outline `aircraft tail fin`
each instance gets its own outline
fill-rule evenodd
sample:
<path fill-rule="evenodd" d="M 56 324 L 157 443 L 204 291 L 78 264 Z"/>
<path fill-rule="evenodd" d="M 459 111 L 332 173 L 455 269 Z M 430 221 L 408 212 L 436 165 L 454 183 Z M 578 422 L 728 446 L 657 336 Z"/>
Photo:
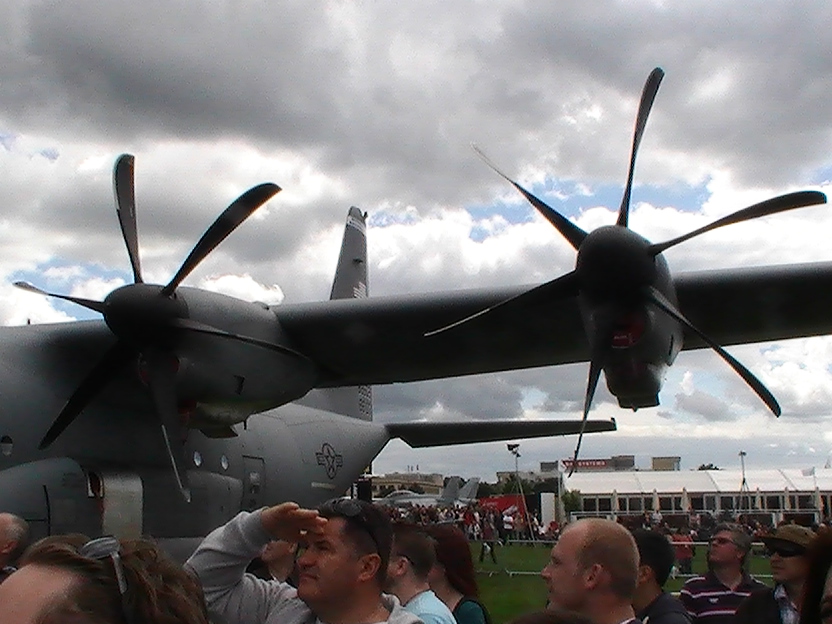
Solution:
<path fill-rule="evenodd" d="M 474 500 L 476 497 L 479 486 L 480 479 L 477 477 L 473 477 L 460 489 L 458 498 L 462 502 L 466 502 Z"/>
<path fill-rule="evenodd" d="M 368 279 L 366 229 L 367 214 L 354 206 L 349 209 L 340 252 L 330 296 L 331 300 L 338 299 L 365 298 L 368 294 Z M 371 385 L 364 386 L 318 389 L 309 392 L 299 403 L 366 421 L 373 421 Z"/>
<path fill-rule="evenodd" d="M 459 498 L 461 478 L 459 477 L 455 476 L 450 478 L 441 493 L 437 499 L 437 503 L 445 505 L 452 505 Z"/>
<path fill-rule="evenodd" d="M 367 213 L 363 213 L 354 206 L 349 209 L 340 253 L 330 296 L 331 300 L 337 299 L 366 298 L 368 294 L 367 248 L 366 239 L 366 223 Z"/>

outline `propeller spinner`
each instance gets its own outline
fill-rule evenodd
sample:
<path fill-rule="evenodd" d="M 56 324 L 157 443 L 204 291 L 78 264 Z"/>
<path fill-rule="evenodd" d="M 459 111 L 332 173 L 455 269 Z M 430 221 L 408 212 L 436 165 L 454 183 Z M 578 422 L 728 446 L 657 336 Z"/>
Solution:
<path fill-rule="evenodd" d="M 204 258 L 258 208 L 281 190 L 276 184 L 266 183 L 249 189 L 228 206 L 203 235 L 167 285 L 150 285 L 143 282 L 139 252 L 135 202 L 134 173 L 134 156 L 125 154 L 117 158 L 114 170 L 114 190 L 117 215 L 133 272 L 133 283 L 114 290 L 101 302 L 44 291 L 24 282 L 16 282 L 16 286 L 28 291 L 69 301 L 101 313 L 117 340 L 76 389 L 41 441 L 39 448 L 43 449 L 51 445 L 103 388 L 140 355 L 145 365 L 146 375 L 172 471 L 185 501 L 191 500 L 182 459 L 183 449 L 175 389 L 175 356 L 168 351 L 169 339 L 185 330 L 237 340 L 299 355 L 281 346 L 234 334 L 190 320 L 184 305 L 176 297 L 175 290 Z"/>
<path fill-rule="evenodd" d="M 584 308 L 613 308 L 627 311 L 649 307 L 696 334 L 735 370 L 775 415 L 780 416 L 780 407 L 771 392 L 745 367 L 677 310 L 672 280 L 662 278 L 667 265 L 660 255 L 669 248 L 720 227 L 797 208 L 826 203 L 824 193 L 812 191 L 790 193 L 761 202 L 720 219 L 706 226 L 662 243 L 653 244 L 627 228 L 636 158 L 648 117 L 664 74 L 660 68 L 654 68 L 644 86 L 635 125 L 626 185 L 615 225 L 603 227 L 587 233 L 501 171 L 477 146 L 473 148 L 486 164 L 515 187 L 566 239 L 579 254 L 574 271 L 449 325 L 424 334 L 431 337 L 480 318 L 497 313 L 519 312 L 541 303 L 549 303 L 571 297 L 578 297 Z M 574 454 L 570 474 L 575 468 L 585 426 L 599 378 L 614 348 L 615 326 L 608 318 L 599 324 L 588 321 L 589 316 L 584 313 L 584 323 L 590 343 L 590 367 L 584 401 L 581 430 Z"/>

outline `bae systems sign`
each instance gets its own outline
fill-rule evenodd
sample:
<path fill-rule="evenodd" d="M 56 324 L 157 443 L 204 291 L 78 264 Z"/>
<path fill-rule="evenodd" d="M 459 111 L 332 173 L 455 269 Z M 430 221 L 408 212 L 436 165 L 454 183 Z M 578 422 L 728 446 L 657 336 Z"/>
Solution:
<path fill-rule="evenodd" d="M 575 470 L 609 470 L 612 466 L 610 459 L 580 459 L 576 460 L 570 459 L 563 459 L 561 462 L 565 471 L 571 470 L 574 464 Z"/>

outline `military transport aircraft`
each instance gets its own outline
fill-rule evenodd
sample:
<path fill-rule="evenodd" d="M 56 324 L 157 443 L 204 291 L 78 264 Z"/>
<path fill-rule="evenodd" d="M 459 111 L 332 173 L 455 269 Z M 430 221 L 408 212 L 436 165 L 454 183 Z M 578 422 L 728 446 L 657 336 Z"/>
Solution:
<path fill-rule="evenodd" d="M 368 298 L 364 213 L 350 209 L 330 301 L 266 306 L 180 285 L 194 267 L 250 214 L 280 190 L 266 183 L 241 194 L 205 233 L 168 285 L 144 284 L 139 256 L 131 156 L 122 156 L 115 167 L 116 206 L 135 281 L 98 301 L 52 294 L 101 313 L 103 320 L 0 329 L 0 510 L 16 512 L 31 521 L 35 535 L 73 531 L 124 535 L 149 534 L 185 549 L 236 512 L 291 498 L 308 505 L 343 493 L 392 436 L 401 438 L 412 447 L 579 433 L 582 421 L 497 421 L 377 423 L 372 420 L 370 386 L 585 361 L 596 371 L 619 353 L 636 368 L 666 368 L 680 350 L 832 333 L 832 263 L 669 275 L 660 254 L 667 247 L 711 228 L 757 214 L 821 201 L 816 194 L 793 195 L 759 205 L 664 245 L 651 245 L 628 231 L 623 207 L 613 242 L 648 254 L 649 262 L 614 251 L 620 262 L 611 268 L 585 249 L 593 241 L 609 246 L 595 231 L 587 235 L 553 211 L 545 213 L 579 250 L 579 268 L 561 281 L 572 289 L 566 294 L 551 284 Z M 635 316 L 594 315 L 606 304 L 631 303 Z M 584 422 L 587 432 L 615 429 L 613 421 Z M 480 318 L 430 337 L 424 335 L 476 315 Z M 582 325 L 588 319 L 601 325 L 597 332 Z M 637 125 L 629 177 L 640 135 Z M 592 270 L 581 269 L 590 255 Z M 20 286 L 47 295 L 32 285 Z"/>
<path fill-rule="evenodd" d="M 285 304 L 274 308 L 179 285 L 184 276 L 252 212 L 280 189 L 273 185 L 258 185 L 238 198 L 205 233 L 168 286 L 156 286 L 143 283 L 136 227 L 132 156 L 119 157 L 114 172 L 117 211 L 135 280 L 99 301 L 51 294 L 102 313 L 105 320 L 2 328 L 0 376 L 0 510 L 13 512 L 29 520 L 34 536 L 70 532 L 154 535 L 169 551 L 186 556 L 202 536 L 240 511 L 287 499 L 310 505 L 344 493 L 391 438 L 398 437 L 415 447 L 578 433 L 580 421 L 484 421 L 384 424 L 373 422 L 370 383 L 379 375 L 399 380 L 435 378 L 431 370 L 444 357 L 429 352 L 387 353 L 388 364 L 378 368 L 377 342 L 379 332 L 405 336 L 402 348 L 416 347 L 426 327 L 419 319 L 421 303 L 412 298 L 379 300 L 382 307 L 352 307 L 367 295 L 366 214 L 350 208 L 330 300 L 322 304 Z M 614 421 L 591 422 L 591 431 L 614 431 Z M 331 350 L 325 344 L 334 329 L 341 336 Z M 17 283 L 23 289 L 48 295 L 30 284 Z M 417 304 L 403 319 L 397 314 Z M 482 365 L 471 361 L 471 372 Z"/>

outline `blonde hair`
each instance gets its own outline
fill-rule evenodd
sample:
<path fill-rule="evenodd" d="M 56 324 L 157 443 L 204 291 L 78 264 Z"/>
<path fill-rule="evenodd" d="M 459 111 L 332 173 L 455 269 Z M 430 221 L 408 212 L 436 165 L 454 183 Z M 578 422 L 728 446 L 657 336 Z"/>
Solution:
<path fill-rule="evenodd" d="M 610 574 L 610 590 L 616 595 L 629 601 L 635 591 L 637 581 L 639 558 L 638 550 L 632 534 L 623 526 L 613 521 L 597 518 L 585 518 L 569 526 L 567 530 L 584 529 L 584 536 L 577 556 L 579 565 L 584 571 L 597 563 Z"/>

